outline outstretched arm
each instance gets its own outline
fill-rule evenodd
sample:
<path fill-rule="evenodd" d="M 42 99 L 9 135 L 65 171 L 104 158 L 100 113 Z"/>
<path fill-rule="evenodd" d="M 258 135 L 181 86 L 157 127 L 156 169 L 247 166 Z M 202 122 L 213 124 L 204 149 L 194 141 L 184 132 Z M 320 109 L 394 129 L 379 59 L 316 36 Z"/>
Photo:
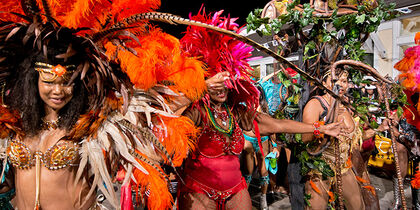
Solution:
<path fill-rule="evenodd" d="M 322 106 L 321 106 L 320 102 L 315 99 L 311 100 L 306 104 L 306 105 L 303 111 L 303 117 L 302 122 L 310 124 L 312 124 L 319 120 L 321 114 L 323 110 Z M 305 143 L 309 142 L 315 139 L 315 136 L 311 133 L 307 133 L 309 134 L 303 134 L 302 137 L 302 141 Z"/>
<path fill-rule="evenodd" d="M 304 123 L 286 119 L 275 119 L 266 114 L 258 113 L 255 119 L 257 121 L 258 125 L 261 135 L 270 135 L 274 133 L 313 133 L 316 127 L 312 124 Z M 320 132 L 331 136 L 337 137 L 340 133 L 341 128 L 338 121 L 337 123 L 333 123 L 328 125 L 322 125 L 318 128 Z"/>
<path fill-rule="evenodd" d="M 369 139 L 373 137 L 378 133 L 376 132 L 383 132 L 390 129 L 390 124 L 391 126 L 391 129 L 393 129 L 394 133 L 398 135 L 399 133 L 397 128 L 396 127 L 397 123 L 396 125 L 391 125 L 391 124 L 391 122 L 389 119 L 385 119 L 380 126 L 376 129 L 369 128 L 363 131 L 363 137 L 362 135 L 363 140 L 365 140 Z"/>

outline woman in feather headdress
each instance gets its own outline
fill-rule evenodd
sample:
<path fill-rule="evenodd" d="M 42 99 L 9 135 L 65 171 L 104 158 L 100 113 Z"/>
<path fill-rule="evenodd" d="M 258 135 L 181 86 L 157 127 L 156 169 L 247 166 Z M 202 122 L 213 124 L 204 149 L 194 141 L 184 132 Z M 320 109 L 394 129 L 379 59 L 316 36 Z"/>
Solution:
<path fill-rule="evenodd" d="M 245 180 L 241 175 L 238 156 L 243 149 L 244 143 L 243 130 L 248 131 L 253 130 L 257 137 L 269 135 L 275 133 L 311 133 L 319 131 L 336 137 L 341 131 L 337 123 L 326 126 L 315 127 L 311 124 L 306 124 L 289 120 L 280 120 L 274 119 L 265 114 L 256 112 L 256 108 L 258 104 L 258 91 L 249 78 L 251 68 L 247 62 L 252 48 L 234 39 L 221 34 L 198 27 L 193 26 L 188 28 L 186 34 L 181 40 L 182 48 L 188 56 L 196 57 L 203 61 L 207 66 L 208 75 L 215 79 L 221 79 L 226 78 L 225 84 L 220 84 L 210 87 L 207 93 L 203 98 L 192 105 L 183 114 L 190 118 L 197 126 L 201 128 L 199 136 L 196 140 L 197 148 L 186 161 L 183 170 L 183 183 L 180 188 L 179 203 L 180 209 L 251 209 L 252 205 Z M 212 16 L 207 16 L 204 11 L 191 19 L 206 23 L 237 32 L 239 28 L 234 19 L 221 17 L 222 11 L 217 12 Z"/>
<path fill-rule="evenodd" d="M 102 207 L 96 200 L 96 190 L 100 190 L 114 208 L 133 209 L 132 190 L 136 191 L 136 202 L 145 203 L 149 209 L 164 209 L 171 208 L 173 201 L 168 189 L 167 176 L 160 166 L 164 163 L 173 167 L 180 166 L 191 147 L 190 137 L 194 137 L 197 131 L 189 118 L 173 115 L 182 97 L 193 101 L 200 97 L 206 86 L 201 62 L 181 55 L 179 41 L 152 26 L 146 21 L 138 21 L 132 25 L 119 23 L 132 14 L 154 11 L 161 3 L 157 0 L 144 1 L 122 0 L 116 1 L 102 0 L 5 0 L 0 7 L 0 11 L 10 11 L 0 13 L 0 72 L 1 94 L 0 118 L 0 152 L 2 161 L 1 184 L 0 192 L 4 207 L 12 208 L 6 201 L 14 196 L 14 206 L 19 209 L 97 209 Z M 114 190 L 114 179 L 121 183 L 121 205 Z"/>
<path fill-rule="evenodd" d="M 406 138 L 403 138 L 412 142 L 407 145 L 411 145 L 407 148 L 409 148 L 414 156 L 420 156 L 420 148 L 418 136 L 412 134 L 412 132 L 418 133 L 420 129 L 420 101 L 420 32 L 417 32 L 414 38 L 415 46 L 408 48 L 404 53 L 404 57 L 393 67 L 400 71 L 399 79 L 403 87 L 405 87 L 404 93 L 406 93 L 409 105 L 404 105 L 404 117 L 406 121 L 408 134 Z M 416 209 L 420 209 L 420 184 L 420 162 L 417 157 L 414 163 L 414 168 L 416 168 L 415 176 L 413 177 L 412 184 L 413 203 Z"/>

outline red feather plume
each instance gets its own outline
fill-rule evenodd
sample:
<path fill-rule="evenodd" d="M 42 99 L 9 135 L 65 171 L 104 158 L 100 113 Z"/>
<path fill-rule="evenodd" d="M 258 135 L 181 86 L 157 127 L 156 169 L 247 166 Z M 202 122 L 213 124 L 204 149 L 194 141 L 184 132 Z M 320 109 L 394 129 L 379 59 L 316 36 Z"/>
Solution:
<path fill-rule="evenodd" d="M 189 26 L 184 36 L 181 40 L 181 48 L 186 55 L 197 58 L 202 61 L 207 65 L 207 73 L 210 77 L 220 72 L 226 71 L 230 73 L 230 80 L 226 81 L 227 87 L 232 89 L 230 98 L 235 98 L 235 104 L 242 102 L 246 103 L 251 110 L 255 110 L 258 105 L 258 91 L 252 84 L 250 71 L 254 71 L 248 64 L 253 48 L 237 40 L 217 32 L 197 26 Z M 202 8 L 197 15 L 193 16 L 190 15 L 190 19 L 198 21 L 236 32 L 240 31 L 239 25 L 235 22 L 238 18 L 222 17 L 223 10 L 212 14 L 206 14 L 204 9 Z"/>

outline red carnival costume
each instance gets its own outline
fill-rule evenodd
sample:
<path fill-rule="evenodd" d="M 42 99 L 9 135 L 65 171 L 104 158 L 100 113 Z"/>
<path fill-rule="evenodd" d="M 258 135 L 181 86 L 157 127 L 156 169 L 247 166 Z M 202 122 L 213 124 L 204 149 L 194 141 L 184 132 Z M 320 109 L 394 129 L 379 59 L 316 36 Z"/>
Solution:
<path fill-rule="evenodd" d="M 208 194 L 210 198 L 214 199 L 215 201 L 222 202 L 230 196 L 238 192 L 243 189 L 246 189 L 246 185 L 240 171 L 240 166 L 238 156 L 242 151 L 244 144 L 244 140 L 241 129 L 236 121 L 234 116 L 234 129 L 232 135 L 230 137 L 230 144 L 227 140 L 226 136 L 214 129 L 212 125 L 209 123 L 209 119 L 203 119 L 200 127 L 202 127 L 201 134 L 198 138 L 196 152 L 192 154 L 192 158 L 186 160 L 184 173 L 186 174 L 185 180 L 186 184 L 181 190 L 186 191 L 191 190 L 195 192 L 199 192 Z M 199 114 L 203 117 L 206 116 L 201 113 Z"/>
<path fill-rule="evenodd" d="M 253 117 L 258 100 L 258 90 L 252 85 L 248 71 L 252 70 L 246 61 L 251 55 L 252 48 L 234 39 L 203 28 L 190 26 L 181 41 L 182 48 L 188 56 L 200 58 L 208 67 L 208 72 L 210 76 L 226 71 L 230 72 L 230 79 L 225 82 L 230 89 L 225 106 L 226 110 L 218 113 L 220 118 L 229 119 L 228 131 L 221 129 L 214 120 L 214 110 L 210 106 L 210 99 L 208 95 L 188 109 L 184 114 L 195 122 L 201 129 L 200 134 L 196 141 L 197 148 L 186 161 L 183 172 L 185 184 L 180 187 L 180 193 L 188 192 L 205 194 L 211 199 L 217 202 L 217 209 L 224 209 L 227 200 L 237 193 L 247 188 L 246 182 L 241 174 L 238 156 L 244 148 L 244 140 L 242 129 L 251 131 Z M 238 32 L 238 25 L 234 23 L 235 19 L 219 17 L 223 11 L 214 13 L 213 17 L 207 16 L 203 13 L 189 18 L 195 20 Z"/>

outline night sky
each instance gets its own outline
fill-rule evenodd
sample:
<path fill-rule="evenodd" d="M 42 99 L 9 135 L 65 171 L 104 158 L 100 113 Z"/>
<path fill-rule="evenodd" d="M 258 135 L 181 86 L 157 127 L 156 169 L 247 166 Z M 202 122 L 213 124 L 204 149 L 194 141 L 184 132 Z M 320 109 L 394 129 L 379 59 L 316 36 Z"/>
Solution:
<path fill-rule="evenodd" d="M 202 4 L 204 4 L 207 13 L 216 11 L 223 10 L 225 15 L 230 14 L 231 17 L 240 17 L 237 21 L 242 27 L 246 22 L 246 18 L 250 12 L 257 8 L 263 8 L 270 0 L 252 0 L 254 1 L 246 0 L 161 0 L 162 4 L 161 8 L 157 11 L 170 13 L 186 18 L 188 18 L 189 13 L 192 12 L 192 14 L 197 14 Z M 174 26 L 164 23 L 165 24 L 158 23 L 164 31 L 173 35 L 179 38 L 183 35 L 180 34 L 187 28 L 184 26 L 179 26 L 181 25 Z"/>

